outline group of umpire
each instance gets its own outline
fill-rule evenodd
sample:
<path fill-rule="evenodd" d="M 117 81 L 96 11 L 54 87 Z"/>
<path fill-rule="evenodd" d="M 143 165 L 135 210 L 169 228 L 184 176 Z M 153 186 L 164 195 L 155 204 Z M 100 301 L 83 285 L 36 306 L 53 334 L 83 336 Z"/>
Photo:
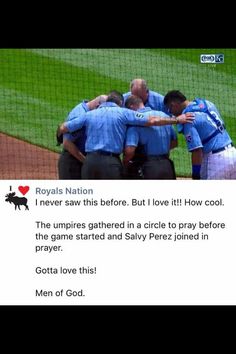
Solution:
<path fill-rule="evenodd" d="M 176 117 L 170 117 L 164 103 L 164 96 L 148 89 L 146 82 L 142 79 L 134 79 L 130 86 L 130 92 L 123 94 L 113 90 L 107 95 L 101 95 L 90 101 L 84 101 L 75 107 L 70 113 L 66 121 L 60 127 L 59 131 L 63 136 L 63 151 L 58 161 L 59 179 L 131 179 L 137 179 L 141 178 L 148 179 L 176 179 L 173 161 L 169 157 L 170 149 L 177 147 L 177 137 L 172 125 L 177 124 L 193 123 L 193 113 L 182 114 Z"/>

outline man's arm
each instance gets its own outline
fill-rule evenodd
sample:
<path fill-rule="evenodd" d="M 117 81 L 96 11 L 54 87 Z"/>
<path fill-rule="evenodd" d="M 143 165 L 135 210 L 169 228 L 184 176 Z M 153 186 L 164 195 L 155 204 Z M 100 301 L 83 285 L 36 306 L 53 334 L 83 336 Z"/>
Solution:
<path fill-rule="evenodd" d="M 192 151 L 191 150 L 192 156 L 191 155 L 192 163 L 192 179 L 200 179 L 200 172 L 202 161 L 203 156 L 202 149 L 203 148 L 199 148 Z"/>
<path fill-rule="evenodd" d="M 192 123 L 195 118 L 193 113 L 185 113 L 187 114 L 182 114 L 177 117 L 173 118 L 166 117 L 150 116 L 148 119 L 148 123 L 147 121 L 146 126 L 161 126 L 166 125 L 181 124 Z"/>
<path fill-rule="evenodd" d="M 136 146 L 126 146 L 124 150 L 123 164 L 126 166 L 128 165 L 129 161 L 133 158 L 135 154 Z"/>
<path fill-rule="evenodd" d="M 66 126 L 65 123 L 62 123 L 58 128 L 58 133 L 63 134 L 64 134 L 70 131 L 69 130 Z"/>
<path fill-rule="evenodd" d="M 63 147 L 73 156 L 78 160 L 83 163 L 85 159 L 85 157 L 76 146 L 72 141 L 66 139 L 64 140 L 63 141 Z"/>
<path fill-rule="evenodd" d="M 86 114 L 88 114 L 89 113 L 85 113 L 80 116 L 72 120 L 67 121 L 60 125 L 58 129 L 58 133 L 63 134 L 68 133 L 68 132 L 72 133 L 82 128 L 84 125 L 86 121 Z"/>
<path fill-rule="evenodd" d="M 106 95 L 101 95 L 92 100 L 86 103 L 87 106 L 89 110 L 91 110 L 95 109 L 100 105 L 105 102 L 106 102 L 108 96 Z"/>

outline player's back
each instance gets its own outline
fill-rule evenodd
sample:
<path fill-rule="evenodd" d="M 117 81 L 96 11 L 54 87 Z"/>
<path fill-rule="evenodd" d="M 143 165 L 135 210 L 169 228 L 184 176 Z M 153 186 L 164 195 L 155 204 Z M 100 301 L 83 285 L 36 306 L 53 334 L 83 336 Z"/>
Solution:
<path fill-rule="evenodd" d="M 171 140 L 177 140 L 177 136 L 174 129 L 171 125 L 167 125 L 163 126 L 141 127 L 136 127 L 139 135 L 139 140 L 140 144 L 145 146 L 145 153 L 149 155 L 163 155 L 169 153 Z M 150 109 L 150 107 L 140 110 L 145 116 L 149 116 L 168 117 L 164 112 Z"/>
<path fill-rule="evenodd" d="M 192 125 L 188 124 L 184 125 L 184 134 L 189 145 L 194 145 L 194 140 L 199 140 L 198 135 L 202 143 L 203 149 L 205 153 L 216 150 L 233 142 L 225 128 L 224 122 L 218 110 L 214 104 L 206 99 L 207 111 L 205 112 L 195 112 L 195 119 Z"/>

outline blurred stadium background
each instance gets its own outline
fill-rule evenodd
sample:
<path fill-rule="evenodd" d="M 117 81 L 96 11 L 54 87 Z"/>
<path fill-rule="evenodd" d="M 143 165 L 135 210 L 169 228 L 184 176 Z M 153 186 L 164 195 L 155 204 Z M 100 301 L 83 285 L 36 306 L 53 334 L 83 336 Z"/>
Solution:
<path fill-rule="evenodd" d="M 146 80 L 150 89 L 165 95 L 170 90 L 179 89 L 190 99 L 197 97 L 205 98 L 215 103 L 222 115 L 234 143 L 236 143 L 236 49 L 213 48 L 209 49 L 202 49 L 0 49 L 0 144 L 1 164 L 0 179 L 57 179 L 57 161 L 61 147 L 56 147 L 55 134 L 57 125 L 65 120 L 66 116 L 73 107 L 85 98 L 91 99 L 100 94 L 104 94 L 113 89 L 123 92 L 129 91 L 129 84 L 132 79 L 140 77 Z M 179 147 L 170 154 L 175 164 L 178 177 L 189 177 L 191 173 L 190 155 L 187 151 L 183 135 L 178 135 L 179 141 Z M 224 53 L 224 64 L 200 64 L 200 54 L 217 54 Z M 28 143 L 19 147 L 20 140 Z"/>

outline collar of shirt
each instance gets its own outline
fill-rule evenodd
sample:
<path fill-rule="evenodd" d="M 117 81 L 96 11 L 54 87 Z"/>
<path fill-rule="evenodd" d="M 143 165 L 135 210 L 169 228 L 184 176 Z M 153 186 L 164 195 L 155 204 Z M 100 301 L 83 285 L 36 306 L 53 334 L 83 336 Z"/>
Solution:
<path fill-rule="evenodd" d="M 112 102 L 106 102 L 102 103 L 99 107 L 99 108 L 106 107 L 119 107 L 116 103 Z"/>
<path fill-rule="evenodd" d="M 149 107 L 145 107 L 137 110 L 139 111 L 137 112 L 145 112 L 153 110 Z"/>
<path fill-rule="evenodd" d="M 182 113 L 193 112 L 199 112 L 208 113 L 208 108 L 206 103 L 203 99 L 199 98 L 195 98 L 192 102 L 189 102 L 188 106 L 184 109 Z"/>

